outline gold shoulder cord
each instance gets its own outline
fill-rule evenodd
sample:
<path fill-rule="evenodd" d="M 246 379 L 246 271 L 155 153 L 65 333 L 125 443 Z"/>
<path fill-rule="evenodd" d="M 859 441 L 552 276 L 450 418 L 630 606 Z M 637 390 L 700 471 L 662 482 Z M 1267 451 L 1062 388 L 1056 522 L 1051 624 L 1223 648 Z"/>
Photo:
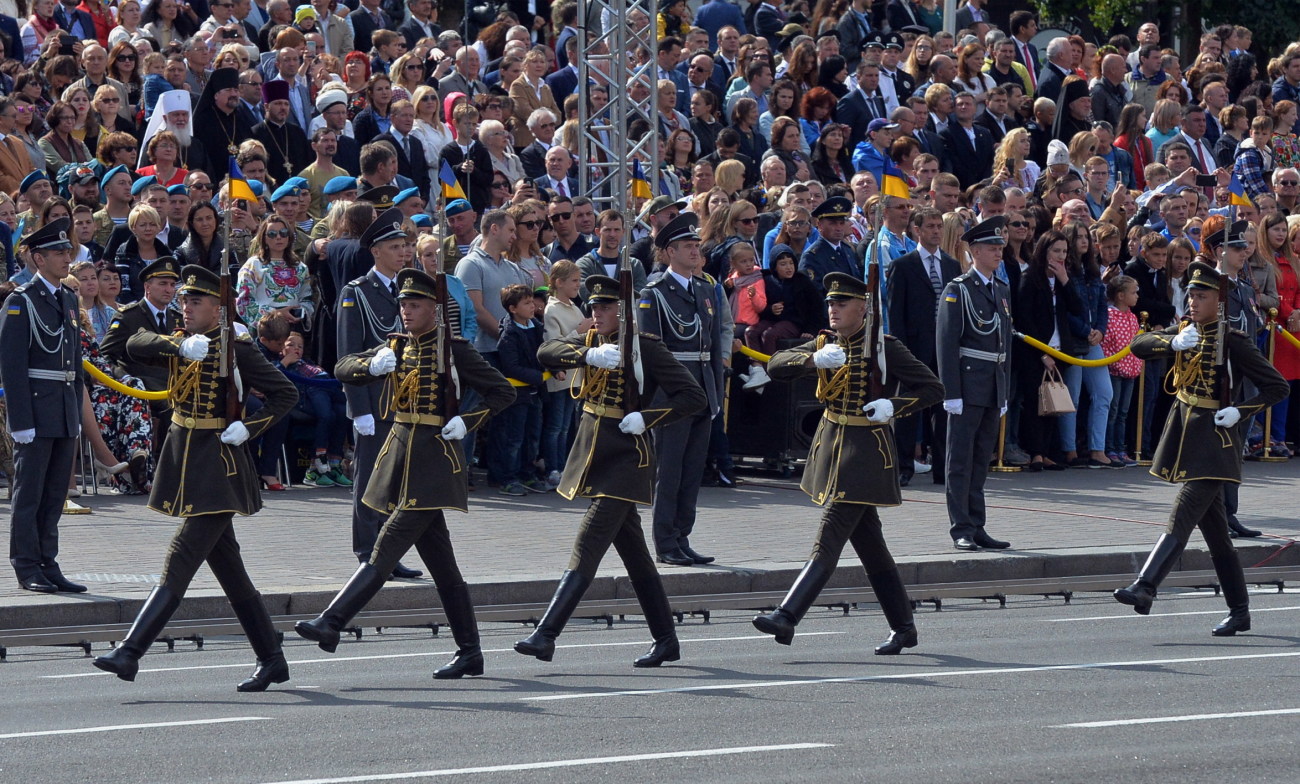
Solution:
<path fill-rule="evenodd" d="M 1171 395 L 1175 395 L 1180 389 L 1190 389 L 1204 379 L 1204 372 L 1202 358 L 1204 352 L 1198 352 L 1190 356 L 1185 356 L 1187 352 L 1178 352 L 1172 369 L 1165 377 L 1163 386 L 1166 392 Z"/>
<path fill-rule="evenodd" d="M 191 398 L 197 391 L 200 384 L 202 367 L 202 360 L 189 362 L 177 372 L 173 372 L 177 380 L 170 387 L 169 402 L 174 409 L 182 403 Z M 173 360 L 176 364 L 175 368 L 180 366 L 180 360 Z"/>
<path fill-rule="evenodd" d="M 608 384 L 610 370 L 599 368 L 589 365 L 582 367 L 582 384 L 577 387 L 571 384 L 569 388 L 571 397 L 577 400 L 601 400 Z M 593 347 L 593 342 L 599 340 L 599 333 L 592 329 L 585 337 L 585 343 L 588 348 Z"/>
<path fill-rule="evenodd" d="M 848 390 L 849 382 L 849 368 L 847 364 L 836 369 L 833 374 L 828 369 L 817 368 L 818 381 L 815 396 L 821 402 L 826 403 L 841 399 Z M 819 350 L 827 344 L 827 335 L 819 335 L 816 339 L 816 349 Z"/>

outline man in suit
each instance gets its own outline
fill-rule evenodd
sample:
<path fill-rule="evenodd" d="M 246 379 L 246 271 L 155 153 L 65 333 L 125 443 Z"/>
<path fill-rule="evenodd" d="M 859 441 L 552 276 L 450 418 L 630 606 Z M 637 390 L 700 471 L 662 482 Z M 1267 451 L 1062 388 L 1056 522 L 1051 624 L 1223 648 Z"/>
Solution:
<path fill-rule="evenodd" d="M 89 40 L 97 40 L 97 33 L 93 17 L 86 11 L 80 8 L 80 3 L 68 0 L 61 0 L 56 5 L 54 11 L 54 19 L 63 30 L 71 34 L 77 43 Z M 81 51 L 77 50 L 73 55 L 80 56 Z"/>
<path fill-rule="evenodd" d="M 845 59 L 848 68 L 855 72 L 861 60 L 861 50 L 867 38 L 872 32 L 869 16 L 872 0 L 854 0 L 842 16 L 837 25 L 836 29 L 840 37 L 840 50 Z"/>
<path fill-rule="evenodd" d="M 940 249 L 943 229 L 942 212 L 928 207 L 912 212 L 911 223 L 918 245 L 917 249 L 898 258 L 891 265 L 888 280 L 886 303 L 891 334 L 900 339 L 917 360 L 937 373 L 936 340 L 936 321 L 939 299 L 945 285 L 962 273 L 960 263 Z M 932 478 L 936 484 L 943 484 L 945 471 L 944 456 L 947 416 L 941 406 L 935 406 L 895 421 L 895 435 L 899 458 L 899 481 L 901 486 L 908 486 L 914 474 L 914 454 L 923 421 L 930 424 Z"/>
<path fill-rule="evenodd" d="M 1036 90 L 1040 77 L 1039 55 L 1036 46 L 1030 42 L 1037 35 L 1039 27 L 1037 18 L 1033 12 L 1026 10 L 1014 11 L 1009 20 L 1010 34 L 1015 43 L 1015 60 L 1026 69 L 1029 79 L 1029 90 Z"/>
<path fill-rule="evenodd" d="M 265 120 L 265 111 L 262 87 L 265 81 L 261 72 L 252 68 L 240 72 L 238 86 L 240 97 L 237 113 L 252 128 Z"/>
<path fill-rule="evenodd" d="M 657 69 L 657 80 L 667 80 L 672 82 L 676 89 L 676 97 L 675 106 L 676 110 L 685 114 L 689 114 L 689 92 L 687 88 L 687 76 L 676 69 L 682 53 L 682 43 L 680 39 L 673 36 L 668 36 L 660 40 L 657 47 L 656 59 Z"/>
<path fill-rule="evenodd" d="M 533 184 L 538 188 L 539 198 L 549 201 L 552 196 L 559 196 L 572 198 L 577 194 L 578 180 L 571 176 L 572 157 L 566 148 L 557 145 L 552 147 L 545 153 L 545 174 L 535 179 Z"/>
<path fill-rule="evenodd" d="M 567 39 L 565 45 L 568 51 L 568 65 L 559 69 L 545 78 L 545 83 L 550 87 L 552 95 L 556 102 L 557 106 L 563 106 L 565 99 L 577 90 L 579 78 L 577 64 L 577 54 L 578 38 L 574 36 Z"/>
<path fill-rule="evenodd" d="M 313 114 L 313 107 L 310 96 L 310 86 L 299 78 L 299 71 L 302 65 L 302 56 L 295 47 L 284 47 L 276 53 L 276 75 L 266 81 L 282 81 L 289 86 L 287 98 L 290 104 L 289 121 L 297 126 L 305 134 Z"/>
<path fill-rule="evenodd" d="M 1069 64 L 1072 57 L 1072 47 L 1067 37 L 1057 37 L 1050 40 L 1046 49 L 1047 61 L 1043 65 L 1036 89 L 1036 97 L 1046 97 L 1057 103 L 1059 112 L 1062 102 L 1064 79 L 1074 73 Z"/>
<path fill-rule="evenodd" d="M 899 30 L 908 26 L 925 24 L 920 15 L 919 3 L 915 3 L 910 0 L 889 0 L 886 11 L 886 16 L 890 30 Z"/>
<path fill-rule="evenodd" d="M 988 12 L 982 8 L 986 0 L 966 0 L 965 4 L 956 11 L 956 26 L 958 30 L 969 29 L 982 41 L 990 23 Z"/>
<path fill-rule="evenodd" d="M 699 7 L 694 20 L 695 24 L 706 31 L 709 36 L 709 49 L 716 49 L 720 31 L 725 27 L 731 26 L 743 35 L 747 30 L 742 12 L 736 5 L 728 0 L 709 0 Z"/>
<path fill-rule="evenodd" d="M 836 122 L 848 125 L 850 129 L 849 147 L 853 148 L 865 139 L 866 129 L 871 120 L 887 118 L 888 114 L 884 99 L 879 90 L 880 70 L 879 64 L 864 61 L 859 64 L 857 71 L 857 88 L 838 101 L 834 115 Z"/>
<path fill-rule="evenodd" d="M 915 138 L 921 146 L 922 152 L 934 155 L 940 162 L 941 169 L 947 167 L 946 149 L 941 138 L 927 127 L 929 113 L 924 97 L 912 96 L 906 100 L 906 106 L 902 107 L 891 114 L 891 121 L 900 124 L 901 132 Z"/>
<path fill-rule="evenodd" d="M 1008 98 L 1006 89 L 1000 86 L 990 88 L 987 95 L 985 108 L 980 111 L 976 121 L 977 125 L 989 131 L 995 146 L 999 144 L 1009 131 L 1020 125 L 1014 116 L 1008 112 Z"/>
<path fill-rule="evenodd" d="M 864 279 L 861 261 L 845 240 L 850 232 L 849 219 L 853 204 L 846 197 L 831 197 L 813 210 L 812 216 L 816 220 L 819 239 L 806 248 L 799 260 L 798 271 L 808 276 L 819 290 L 825 277 L 832 272 L 841 272 L 860 279 Z"/>
<path fill-rule="evenodd" d="M 373 47 L 372 36 L 375 31 L 381 29 L 392 29 L 393 24 L 386 13 L 380 8 L 381 0 L 360 0 L 360 6 L 349 14 L 348 18 L 352 26 L 355 50 L 368 54 Z"/>
<path fill-rule="evenodd" d="M 426 38 L 435 38 L 443 31 L 437 23 L 438 8 L 434 0 L 407 0 L 406 4 L 409 12 L 408 17 L 397 30 L 405 39 L 406 47 L 408 51 L 415 48 L 419 40 Z"/>
<path fill-rule="evenodd" d="M 531 180 L 538 181 L 546 177 L 546 155 L 551 148 L 557 126 L 557 119 L 554 113 L 544 107 L 533 111 L 527 119 L 527 125 L 535 140 L 519 153 L 525 174 Z"/>
<path fill-rule="evenodd" d="M 316 25 L 325 40 L 325 52 L 342 59 L 354 49 L 354 37 L 352 28 L 347 19 L 331 12 L 331 0 L 312 0 L 312 5 L 318 15 Z M 341 5 L 340 10 L 341 14 L 348 10 L 346 5 Z"/>
<path fill-rule="evenodd" d="M 994 147 L 992 137 L 988 130 L 974 123 L 976 104 L 974 98 L 968 93 L 958 93 L 954 103 L 954 111 L 947 128 L 941 135 L 948 151 L 952 173 L 957 176 L 963 190 L 991 176 Z"/>
<path fill-rule="evenodd" d="M 278 181 L 284 181 L 309 165 L 314 157 L 307 138 L 302 128 L 289 122 L 291 111 L 289 84 L 280 80 L 273 80 L 262 84 L 262 93 L 265 109 L 265 120 L 252 128 L 252 136 L 263 144 L 268 153 L 267 172 Z"/>
<path fill-rule="evenodd" d="M 736 27 L 726 26 L 719 30 L 717 35 L 718 47 L 715 53 L 715 66 L 714 79 L 715 87 L 725 95 L 730 81 L 735 74 L 739 66 L 738 60 L 741 34 Z"/>
<path fill-rule="evenodd" d="M 713 94 L 715 100 L 714 107 L 720 107 L 724 105 L 724 96 L 715 83 L 715 77 L 717 73 L 717 67 L 714 56 L 706 52 L 700 52 L 692 56 L 685 64 L 686 84 L 686 91 L 688 107 L 683 113 L 690 117 L 689 101 L 699 92 L 707 91 Z"/>
<path fill-rule="evenodd" d="M 473 47 L 463 46 L 456 51 L 454 71 L 438 81 L 439 96 L 444 98 L 454 92 L 460 92 L 471 97 L 488 92 L 487 86 L 477 78 L 480 64 L 480 58 L 477 51 Z"/>
<path fill-rule="evenodd" d="M 779 32 L 786 23 L 786 15 L 779 7 L 765 0 L 761 1 L 758 5 L 754 15 L 753 31 L 755 35 L 766 39 L 773 50 L 777 49 L 780 42 Z"/>
<path fill-rule="evenodd" d="M 375 141 L 386 141 L 393 145 L 397 153 L 399 175 L 410 178 L 424 199 L 429 196 L 430 170 L 426 163 L 425 153 L 421 140 L 411 135 L 415 118 L 415 107 L 409 100 L 404 99 L 393 103 L 390 113 L 391 120 L 390 130 L 377 136 Z"/>
<path fill-rule="evenodd" d="M 62 285 L 71 264 L 70 219 L 60 217 L 28 236 L 24 242 L 37 274 L 13 292 L 5 303 L 5 316 L 0 325 L 0 376 L 4 377 L 8 425 L 14 441 L 15 471 L 12 481 L 10 560 L 21 588 L 41 593 L 84 592 L 87 587 L 66 580 L 58 564 L 58 527 L 80 435 L 84 376 L 82 371 L 76 295 Z"/>

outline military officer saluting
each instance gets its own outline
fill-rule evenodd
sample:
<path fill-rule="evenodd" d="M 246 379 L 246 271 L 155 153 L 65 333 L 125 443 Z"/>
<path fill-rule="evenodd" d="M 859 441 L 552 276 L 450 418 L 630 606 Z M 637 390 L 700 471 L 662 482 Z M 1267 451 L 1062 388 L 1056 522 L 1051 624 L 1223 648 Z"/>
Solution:
<path fill-rule="evenodd" d="M 157 465 L 148 507 L 181 520 L 164 559 L 160 584 L 151 592 L 125 639 L 111 653 L 94 659 L 94 666 L 133 682 L 140 660 L 175 612 L 200 565 L 206 561 L 227 597 L 258 659 L 253 676 L 238 685 L 238 691 L 263 691 L 272 683 L 285 683 L 290 676 L 277 633 L 258 592 L 247 574 L 233 528 L 233 515 L 254 515 L 262 505 L 248 440 L 257 437 L 294 407 L 298 397 L 294 384 L 264 358 L 247 334 L 232 336 L 234 350 L 228 353 L 221 323 L 221 280 L 215 273 L 195 264 L 181 269 L 184 328 L 165 335 L 142 329 L 130 337 L 126 346 L 132 360 L 169 367 L 168 385 L 172 405 L 171 422 Z M 264 404 L 253 416 L 227 421 L 228 398 L 240 388 L 261 393 Z M 220 375 L 223 364 L 231 354 L 238 384 Z"/>
<path fill-rule="evenodd" d="M 8 425 L 14 441 L 15 472 L 12 482 L 10 559 L 21 588 L 42 593 L 86 591 L 85 586 L 69 582 L 58 566 L 58 525 L 65 501 L 80 432 L 84 380 L 82 368 L 77 296 L 62 285 L 71 263 L 70 221 L 63 217 L 47 224 L 23 240 L 36 269 L 35 276 L 8 296 L 0 329 L 0 381 L 5 389 Z"/>
<path fill-rule="evenodd" d="M 1010 545 L 985 533 L 986 513 L 984 486 L 997 438 L 1000 418 L 1006 411 L 1010 381 L 1012 326 L 1009 304 L 1009 287 L 994 274 L 1001 263 L 1006 217 L 997 216 L 981 222 L 962 235 L 974 264 L 967 272 L 945 285 L 938 305 L 937 360 L 939 375 L 945 389 L 944 410 L 949 414 L 945 474 L 947 507 L 950 519 L 950 534 L 957 550 L 1004 549 Z"/>
<path fill-rule="evenodd" d="M 825 509 L 809 561 L 776 611 L 753 618 L 754 627 L 775 637 L 778 643 L 790 645 L 796 627 L 834 572 L 845 542 L 852 542 L 892 631 L 887 641 L 874 650 L 879 655 L 893 655 L 918 644 L 911 603 L 885 541 L 876 507 L 902 504 L 897 477 L 899 457 L 891 430 L 893 417 L 906 416 L 940 402 L 944 390 L 935 375 L 894 337 L 872 338 L 880 333 L 878 310 L 869 303 L 867 285 L 849 274 L 833 273 L 824 280 L 831 329 L 799 347 L 777 352 L 767 367 L 774 380 L 792 380 L 815 373 L 818 378 L 817 398 L 825 405 L 801 481 L 801 489 Z"/>
<path fill-rule="evenodd" d="M 579 374 L 571 383 L 578 388 L 582 406 L 579 428 L 557 492 L 568 500 L 580 497 L 593 499 L 578 532 L 570 562 L 543 617 L 533 634 L 514 645 L 517 652 L 550 662 L 555 648 L 555 641 L 593 579 L 600 562 L 611 543 L 618 550 L 655 641 L 650 651 L 633 663 L 638 667 L 653 667 L 680 657 L 670 605 L 645 542 L 636 505 L 652 503 L 655 465 L 654 450 L 646 429 L 698 413 L 708 403 L 704 393 L 689 371 L 680 364 L 658 338 L 644 333 L 638 337 L 638 358 L 625 357 L 620 350 L 619 282 L 601 274 L 585 279 L 595 327 L 585 334 L 546 342 L 538 352 L 539 361 L 550 370 Z M 629 402 L 659 400 L 664 408 L 641 408 Z M 644 384 L 639 383 L 631 363 L 639 360 Z"/>
<path fill-rule="evenodd" d="M 809 276 L 817 287 L 821 287 L 826 276 L 833 272 L 840 272 L 860 279 L 864 279 L 862 263 L 846 240 L 851 230 L 849 219 L 854 204 L 846 197 L 832 197 L 821 204 L 812 212 L 820 237 L 803 252 L 798 264 L 799 271 Z"/>
<path fill-rule="evenodd" d="M 458 650 L 452 662 L 435 671 L 434 678 L 446 679 L 483 674 L 483 660 L 471 596 L 457 564 L 444 516 L 446 508 L 467 512 L 468 465 L 460 443 L 467 433 L 513 403 L 515 392 L 507 380 L 481 357 L 470 342 L 451 337 L 436 297 L 435 280 L 421 270 L 405 269 L 396 274 L 402 321 L 408 334 L 362 352 L 340 357 L 334 375 L 347 385 L 383 384 L 383 406 L 391 410 L 394 422 L 377 460 L 362 503 L 387 515 L 372 554 L 318 618 L 295 624 L 296 631 L 329 653 L 337 649 L 340 631 L 380 590 L 400 558 L 413 544 L 431 572 Z M 363 239 L 364 244 L 406 236 L 399 215 L 371 225 Z M 465 386 L 480 392 L 484 407 L 458 412 L 457 403 Z"/>
<path fill-rule="evenodd" d="M 653 516 L 653 535 L 659 561 L 675 565 L 706 564 L 715 559 L 695 552 L 688 541 L 696 518 L 696 508 L 708 450 L 712 418 L 721 411 L 724 394 L 723 324 L 716 284 L 701 273 L 702 263 L 696 216 L 687 212 L 670 221 L 655 237 L 656 256 L 668 269 L 651 276 L 639 302 L 640 330 L 662 337 L 663 344 L 706 392 L 708 408 L 654 428 L 655 449 L 659 459 L 655 488 Z M 668 408 L 666 400 L 650 400 L 653 408 Z M 661 389 L 656 395 L 662 399 L 666 393 Z"/>
<path fill-rule="evenodd" d="M 1218 306 L 1221 279 L 1230 287 L 1236 284 L 1203 261 L 1194 261 L 1187 270 L 1188 306 L 1187 319 L 1161 331 L 1137 335 L 1132 344 L 1132 353 L 1144 359 L 1174 359 L 1170 377 L 1176 396 L 1154 456 L 1151 473 L 1168 482 L 1180 484 L 1165 532 L 1157 542 L 1133 584 L 1114 593 L 1116 599 L 1144 615 L 1149 613 L 1159 586 L 1180 557 L 1193 528 L 1199 528 L 1207 544 L 1229 613 L 1211 632 L 1220 637 L 1250 630 L 1249 600 L 1243 571 L 1229 536 L 1223 494 L 1225 484 L 1241 482 L 1242 432 L 1237 424 L 1282 400 L 1290 393 L 1288 384 L 1258 351 L 1252 338 L 1219 323 Z M 1232 225 L 1226 238 L 1211 237 L 1207 243 L 1241 260 L 1246 254 L 1245 220 Z M 1243 377 L 1253 383 L 1257 394 L 1235 405 L 1224 406 L 1221 385 Z"/>

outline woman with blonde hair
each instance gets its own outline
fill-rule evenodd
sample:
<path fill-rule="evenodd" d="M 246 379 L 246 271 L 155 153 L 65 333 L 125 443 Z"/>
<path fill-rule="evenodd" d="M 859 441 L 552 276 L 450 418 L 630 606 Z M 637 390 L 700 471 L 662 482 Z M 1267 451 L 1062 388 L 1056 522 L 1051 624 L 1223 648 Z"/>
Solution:
<path fill-rule="evenodd" d="M 942 221 L 943 230 L 939 247 L 946 253 L 959 261 L 963 272 L 967 271 L 971 265 L 967 252 L 967 244 L 960 239 L 967 229 L 965 218 L 961 211 L 953 211 L 944 215 Z"/>
<path fill-rule="evenodd" d="M 389 68 L 389 74 L 393 79 L 394 101 L 399 99 L 399 93 L 408 100 L 413 100 L 416 90 L 424 84 L 424 66 L 420 58 L 413 52 L 408 52 L 396 58 Z"/>
<path fill-rule="evenodd" d="M 426 161 L 430 169 L 436 170 L 439 160 L 441 150 L 454 140 L 454 130 L 444 122 L 441 111 L 441 100 L 436 88 L 426 85 L 420 85 L 414 92 L 412 99 L 416 112 L 416 118 L 411 135 L 420 140 L 424 148 Z"/>
<path fill-rule="evenodd" d="M 743 187 L 746 171 L 745 164 L 737 160 L 731 159 L 720 162 L 716 168 L 714 174 L 715 185 L 726 193 L 729 197 L 734 198 Z"/>
<path fill-rule="evenodd" d="M 914 77 L 917 84 L 923 84 L 928 78 L 929 65 L 935 53 L 935 41 L 931 36 L 921 35 L 915 39 L 913 46 L 902 69 Z"/>
<path fill-rule="evenodd" d="M 1036 162 L 1028 159 L 1031 147 L 1029 132 L 1023 128 L 1016 128 L 1009 131 L 998 146 L 994 159 L 993 171 L 995 180 L 1018 187 L 1026 191 L 1031 191 L 1041 173 L 1041 169 Z"/>
<path fill-rule="evenodd" d="M 1086 170 L 1087 161 L 1096 154 L 1099 143 L 1097 136 L 1092 131 L 1085 131 L 1074 134 L 1069 143 L 1069 155 L 1071 167 L 1083 177 Z"/>
<path fill-rule="evenodd" d="M 563 117 L 561 110 L 544 78 L 550 63 L 543 47 L 534 47 L 524 56 L 524 71 L 509 88 L 509 96 L 513 103 L 515 139 L 514 144 L 516 148 L 523 148 L 532 144 L 535 139 L 532 133 L 527 127 L 527 119 L 537 108 L 547 108 L 557 117 Z"/>
<path fill-rule="evenodd" d="M 550 272 L 551 264 L 542 251 L 539 239 L 539 228 L 546 218 L 546 206 L 539 200 L 529 199 L 506 208 L 507 213 L 514 219 L 516 228 L 515 243 L 505 252 L 505 257 L 516 264 L 532 278 L 534 287 L 547 285 L 547 278 Z"/>
<path fill-rule="evenodd" d="M 108 47 L 114 47 L 121 42 L 125 42 L 144 35 L 141 26 L 143 11 L 143 7 L 140 0 L 122 0 L 117 7 L 117 25 L 110 31 L 107 41 Z"/>
<path fill-rule="evenodd" d="M 1181 105 L 1169 99 L 1161 99 L 1156 102 L 1151 114 L 1149 124 L 1150 126 L 1145 135 L 1150 139 L 1153 150 L 1159 151 L 1163 144 L 1171 140 L 1180 132 L 1181 112 Z"/>

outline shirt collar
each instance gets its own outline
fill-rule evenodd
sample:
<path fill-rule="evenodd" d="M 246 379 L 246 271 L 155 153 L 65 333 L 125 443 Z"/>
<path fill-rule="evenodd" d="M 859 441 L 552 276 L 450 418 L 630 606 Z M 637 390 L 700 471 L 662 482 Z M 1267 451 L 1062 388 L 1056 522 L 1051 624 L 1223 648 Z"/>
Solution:
<path fill-rule="evenodd" d="M 666 270 L 681 286 L 689 291 L 691 287 L 691 280 L 682 276 L 671 269 Z"/>

